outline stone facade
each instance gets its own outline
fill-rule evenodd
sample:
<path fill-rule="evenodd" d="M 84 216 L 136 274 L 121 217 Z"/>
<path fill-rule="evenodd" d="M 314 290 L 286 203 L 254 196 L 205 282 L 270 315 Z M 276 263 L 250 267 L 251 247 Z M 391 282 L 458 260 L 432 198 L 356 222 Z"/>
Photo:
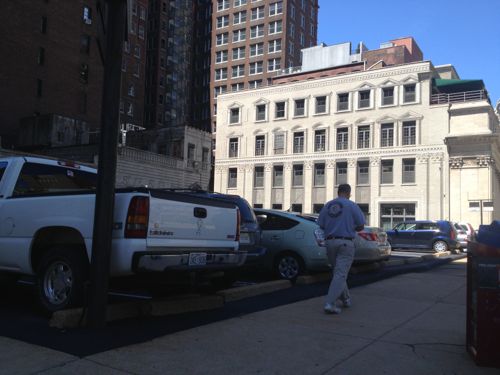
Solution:
<path fill-rule="evenodd" d="M 487 208 L 483 213 L 483 223 L 500 216 L 500 207 L 488 208 L 494 202 L 498 206 L 500 148 L 498 119 L 487 99 L 460 103 L 432 104 L 432 78 L 439 78 L 439 74 L 428 60 L 345 74 L 282 84 L 277 86 L 218 96 L 218 105 L 215 174 L 215 191 L 240 194 L 255 206 L 316 213 L 326 201 L 336 196 L 336 186 L 345 181 L 353 187 L 352 196 L 364 211 L 370 224 L 387 228 L 404 219 L 446 219 L 469 222 L 476 228 L 481 222 L 480 213 L 475 210 L 475 202 L 485 200 Z"/>

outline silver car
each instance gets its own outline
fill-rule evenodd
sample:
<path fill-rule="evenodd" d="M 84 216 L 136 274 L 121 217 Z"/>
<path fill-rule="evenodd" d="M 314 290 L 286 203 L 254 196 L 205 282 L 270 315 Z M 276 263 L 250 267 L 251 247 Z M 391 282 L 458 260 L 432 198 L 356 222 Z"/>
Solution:
<path fill-rule="evenodd" d="M 312 271 L 324 271 L 330 269 L 324 242 L 324 234 L 316 222 L 317 215 L 304 215 L 276 210 L 254 209 L 259 220 L 262 232 L 262 245 L 267 248 L 267 253 L 263 259 L 262 266 L 275 272 L 278 277 L 285 279 L 293 280 L 302 273 Z M 372 228 L 368 227 L 366 231 L 361 232 L 355 239 L 355 262 L 379 261 L 389 257 L 391 249 L 383 232 L 378 228 Z"/>

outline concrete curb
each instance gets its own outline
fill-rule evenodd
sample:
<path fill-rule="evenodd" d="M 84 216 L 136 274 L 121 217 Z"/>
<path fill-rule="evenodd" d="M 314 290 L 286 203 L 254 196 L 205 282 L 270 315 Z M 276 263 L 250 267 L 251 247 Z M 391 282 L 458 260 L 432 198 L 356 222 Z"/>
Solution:
<path fill-rule="evenodd" d="M 245 286 L 218 291 L 216 294 L 224 299 L 225 302 L 237 301 L 238 300 L 254 296 L 273 292 L 279 290 L 290 288 L 293 284 L 288 280 L 278 280 L 257 284 Z"/>
<path fill-rule="evenodd" d="M 375 263 L 371 263 L 359 265 L 352 267 L 349 273 L 352 274 L 358 274 L 366 272 L 373 271 L 377 270 L 381 268 L 381 264 L 378 262 L 373 262 Z"/>
<path fill-rule="evenodd" d="M 410 264 L 419 263 L 423 262 L 423 258 L 420 256 L 418 257 L 411 257 L 404 259 L 404 263 L 406 264 Z"/>
<path fill-rule="evenodd" d="M 297 286 L 298 285 L 306 285 L 330 281 L 332 276 L 330 272 L 324 272 L 326 273 L 322 273 L 311 275 L 307 275 L 299 276 L 296 281 Z"/>
<path fill-rule="evenodd" d="M 392 259 L 383 262 L 381 263 L 385 266 L 393 266 L 404 265 L 405 263 L 404 259 Z"/>

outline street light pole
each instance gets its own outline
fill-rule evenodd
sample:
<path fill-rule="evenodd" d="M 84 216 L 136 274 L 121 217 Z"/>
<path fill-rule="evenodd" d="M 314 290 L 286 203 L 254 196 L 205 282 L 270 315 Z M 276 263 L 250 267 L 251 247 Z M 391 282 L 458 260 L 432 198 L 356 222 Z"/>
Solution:
<path fill-rule="evenodd" d="M 101 123 L 97 186 L 95 206 L 91 264 L 90 271 L 90 284 L 88 292 L 88 305 L 87 326 L 95 328 L 105 327 L 106 322 L 106 315 L 112 235 L 116 171 L 119 117 L 119 104 L 120 100 L 122 52 L 126 22 L 126 0 L 106 0 L 106 23 L 104 29 L 106 35 L 104 61 L 104 72 L 101 115 Z"/>

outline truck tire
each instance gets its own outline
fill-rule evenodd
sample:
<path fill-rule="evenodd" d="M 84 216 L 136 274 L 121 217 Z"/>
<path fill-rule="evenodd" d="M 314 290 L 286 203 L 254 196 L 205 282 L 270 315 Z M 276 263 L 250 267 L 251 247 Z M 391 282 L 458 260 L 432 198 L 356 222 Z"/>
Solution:
<path fill-rule="evenodd" d="M 43 311 L 47 313 L 50 313 L 70 307 L 80 305 L 83 301 L 83 286 L 88 277 L 88 271 L 89 267 L 87 258 L 83 249 L 79 248 L 61 246 L 57 246 L 52 248 L 43 255 L 37 269 L 37 287 L 38 301 Z"/>

